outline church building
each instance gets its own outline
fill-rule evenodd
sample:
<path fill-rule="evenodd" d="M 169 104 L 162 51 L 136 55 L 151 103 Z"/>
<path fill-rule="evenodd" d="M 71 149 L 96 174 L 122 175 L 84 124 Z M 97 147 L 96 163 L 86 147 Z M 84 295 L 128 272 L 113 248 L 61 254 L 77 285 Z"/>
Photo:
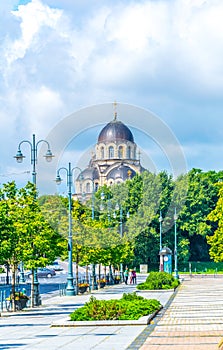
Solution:
<path fill-rule="evenodd" d="M 76 193 L 77 195 L 84 194 L 88 197 L 100 187 L 104 185 L 111 186 L 122 182 L 133 177 L 138 173 L 141 173 L 145 169 L 140 165 L 139 153 L 137 150 L 137 145 L 135 144 L 133 134 L 129 128 L 117 118 L 117 112 L 115 112 L 113 120 L 103 127 L 98 137 L 97 143 L 95 147 L 95 151 L 89 163 L 88 167 L 81 172 L 75 182 Z"/>

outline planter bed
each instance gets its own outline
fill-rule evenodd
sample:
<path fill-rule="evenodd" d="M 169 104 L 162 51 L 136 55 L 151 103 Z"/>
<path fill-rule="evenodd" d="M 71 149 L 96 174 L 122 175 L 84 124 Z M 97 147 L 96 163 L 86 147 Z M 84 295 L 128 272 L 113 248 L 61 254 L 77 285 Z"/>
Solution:
<path fill-rule="evenodd" d="M 150 322 L 157 314 L 162 308 L 161 306 L 161 308 L 152 314 L 145 316 L 141 317 L 137 320 L 105 320 L 97 321 L 99 320 L 93 321 L 72 321 L 68 318 L 64 318 L 60 320 L 56 321 L 54 321 L 51 325 L 51 327 L 71 327 L 92 326 L 109 326 L 120 325 L 124 326 L 133 325 L 148 325 Z"/>

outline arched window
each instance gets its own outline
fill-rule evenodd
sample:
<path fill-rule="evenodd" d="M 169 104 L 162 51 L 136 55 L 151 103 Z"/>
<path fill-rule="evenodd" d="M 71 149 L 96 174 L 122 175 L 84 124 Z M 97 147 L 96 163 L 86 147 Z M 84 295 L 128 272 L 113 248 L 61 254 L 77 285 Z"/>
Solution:
<path fill-rule="evenodd" d="M 118 151 L 118 158 L 121 158 L 119 159 L 123 158 L 123 146 L 119 146 Z"/>
<path fill-rule="evenodd" d="M 88 183 L 90 182 L 86 183 L 86 192 L 89 193 L 91 192 L 90 183 Z"/>
<path fill-rule="evenodd" d="M 134 153 L 133 156 L 135 160 L 136 158 L 136 149 L 134 149 Z"/>
<path fill-rule="evenodd" d="M 99 184 L 97 183 L 95 183 L 95 192 L 99 191 L 98 190 Z"/>
<path fill-rule="evenodd" d="M 109 148 L 109 158 L 114 158 L 114 148 L 115 147 L 111 146 Z"/>
<path fill-rule="evenodd" d="M 127 158 L 130 159 L 131 159 L 131 148 L 132 147 L 128 146 L 127 151 Z"/>
<path fill-rule="evenodd" d="M 104 159 L 104 147 L 101 147 L 101 159 Z"/>

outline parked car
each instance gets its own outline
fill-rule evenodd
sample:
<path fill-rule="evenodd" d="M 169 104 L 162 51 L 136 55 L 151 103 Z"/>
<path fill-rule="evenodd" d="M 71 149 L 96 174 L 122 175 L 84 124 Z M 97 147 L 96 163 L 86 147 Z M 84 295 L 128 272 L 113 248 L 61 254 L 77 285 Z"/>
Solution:
<path fill-rule="evenodd" d="M 43 278 L 45 277 L 50 278 L 56 275 L 56 273 L 54 269 L 50 269 L 45 267 L 41 268 L 38 268 L 37 271 L 37 277 L 39 278 Z M 25 273 L 25 277 L 27 278 L 31 278 L 32 274 L 32 271 L 29 271 Z"/>
<path fill-rule="evenodd" d="M 47 267 L 56 271 L 62 271 L 63 269 L 63 268 L 59 263 L 58 261 L 54 261 L 51 266 L 50 264 L 49 266 Z"/>

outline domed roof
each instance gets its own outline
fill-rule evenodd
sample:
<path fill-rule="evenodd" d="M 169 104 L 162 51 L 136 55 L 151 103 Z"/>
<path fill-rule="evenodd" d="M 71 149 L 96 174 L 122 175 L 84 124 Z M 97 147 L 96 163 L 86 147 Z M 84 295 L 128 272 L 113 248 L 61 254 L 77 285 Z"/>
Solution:
<path fill-rule="evenodd" d="M 101 131 L 98 138 L 98 142 L 112 142 L 122 140 L 134 142 L 133 134 L 132 133 L 128 127 L 120 121 L 117 121 L 115 118 L 114 120 L 108 123 Z"/>
<path fill-rule="evenodd" d="M 117 167 L 111 170 L 108 175 L 108 179 L 111 178 L 115 180 L 116 179 L 120 178 L 124 181 L 133 177 L 136 175 L 136 172 L 128 166 L 122 164 Z"/>
<path fill-rule="evenodd" d="M 82 171 L 77 178 L 77 181 L 81 181 L 89 179 L 92 180 L 99 179 L 99 177 L 98 170 L 96 168 L 88 167 Z"/>

